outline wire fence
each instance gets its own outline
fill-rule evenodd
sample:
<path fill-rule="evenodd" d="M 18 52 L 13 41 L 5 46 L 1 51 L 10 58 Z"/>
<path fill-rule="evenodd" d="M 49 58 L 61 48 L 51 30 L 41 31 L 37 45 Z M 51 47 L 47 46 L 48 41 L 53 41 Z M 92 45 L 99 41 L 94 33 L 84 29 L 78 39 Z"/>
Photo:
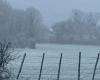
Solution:
<path fill-rule="evenodd" d="M 86 57 L 81 55 L 81 51 L 79 54 L 79 55 L 71 57 L 65 58 L 67 57 L 62 54 L 64 53 L 61 53 L 61 55 L 57 57 L 55 56 L 46 56 L 46 55 L 44 52 L 42 56 L 31 56 L 32 60 L 28 58 L 27 59 L 27 54 L 25 57 L 25 53 L 23 58 L 21 64 L 21 66 L 16 62 L 15 61 L 14 65 L 18 65 L 20 67 L 16 67 L 16 69 L 15 73 L 19 73 L 15 76 L 17 76 L 17 80 L 45 80 L 87 80 L 85 79 L 90 80 L 96 80 L 100 79 L 100 68 L 99 55 L 99 53 L 97 57 Z"/>

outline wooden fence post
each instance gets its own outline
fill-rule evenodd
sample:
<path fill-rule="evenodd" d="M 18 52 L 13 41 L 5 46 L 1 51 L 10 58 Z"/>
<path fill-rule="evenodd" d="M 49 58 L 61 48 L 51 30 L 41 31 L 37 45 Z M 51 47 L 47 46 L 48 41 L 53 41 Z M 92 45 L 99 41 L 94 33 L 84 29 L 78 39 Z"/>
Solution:
<path fill-rule="evenodd" d="M 22 60 L 20 68 L 17 76 L 17 80 L 19 79 L 20 74 L 22 70 L 23 65 L 26 55 L 26 53 L 25 53 Z"/>
<path fill-rule="evenodd" d="M 45 54 L 44 52 L 43 55 L 41 63 L 40 71 L 38 80 L 42 79 L 41 78 L 41 75 L 43 67 L 44 60 Z"/>
<path fill-rule="evenodd" d="M 99 52 L 97 58 L 95 65 L 93 74 L 92 79 L 93 80 L 94 80 L 96 71 L 99 58 L 100 54 Z"/>
<path fill-rule="evenodd" d="M 79 58 L 78 69 L 78 80 L 80 80 L 80 71 L 81 59 L 81 52 L 79 52 Z"/>
<path fill-rule="evenodd" d="M 60 72 L 61 68 L 62 58 L 63 54 L 61 53 L 59 64 L 58 72 L 57 76 L 57 80 L 59 80 L 60 76 Z"/>

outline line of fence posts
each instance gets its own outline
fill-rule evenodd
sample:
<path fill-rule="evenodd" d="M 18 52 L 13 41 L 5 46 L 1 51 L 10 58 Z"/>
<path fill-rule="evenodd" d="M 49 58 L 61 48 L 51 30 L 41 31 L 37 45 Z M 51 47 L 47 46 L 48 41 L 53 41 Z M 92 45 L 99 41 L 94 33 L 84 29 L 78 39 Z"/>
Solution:
<path fill-rule="evenodd" d="M 61 79 L 60 78 L 61 66 L 62 60 L 63 56 L 62 58 L 63 54 L 62 52 L 60 57 L 59 64 L 57 77 L 57 80 Z M 17 80 L 18 80 L 23 67 L 24 61 L 25 61 L 26 53 L 25 53 L 23 57 L 19 71 L 17 76 Z M 39 76 L 38 80 L 42 79 L 41 78 L 41 77 L 43 66 L 44 61 L 45 53 L 43 53 L 41 64 Z M 81 58 L 81 52 L 79 52 L 79 57 L 78 70 L 78 80 L 80 80 L 80 72 Z M 95 73 L 97 64 L 98 64 L 99 54 L 98 55 L 95 67 L 92 80 L 94 80 Z"/>
<path fill-rule="evenodd" d="M 23 57 L 20 68 L 19 67 L 19 71 L 16 78 L 18 80 L 23 67 L 24 62 L 26 57 L 26 52 L 23 56 Z"/>
<path fill-rule="evenodd" d="M 23 56 L 23 58 L 18 72 L 16 79 L 18 80 L 23 67 L 24 62 L 26 57 L 26 52 Z M 63 53 L 61 53 L 60 57 L 58 70 L 57 79 L 58 80 L 60 79 L 61 67 L 63 55 Z M 38 80 L 41 80 L 41 77 L 43 66 L 45 55 L 45 53 L 43 53 L 41 64 L 40 71 L 39 75 Z M 98 54 L 95 65 L 93 74 L 92 79 L 93 80 L 94 80 L 97 67 L 100 55 L 100 53 L 98 53 Z M 78 67 L 78 80 L 80 80 L 80 72 L 81 68 L 80 70 L 81 64 L 81 52 L 79 52 L 79 56 Z"/>

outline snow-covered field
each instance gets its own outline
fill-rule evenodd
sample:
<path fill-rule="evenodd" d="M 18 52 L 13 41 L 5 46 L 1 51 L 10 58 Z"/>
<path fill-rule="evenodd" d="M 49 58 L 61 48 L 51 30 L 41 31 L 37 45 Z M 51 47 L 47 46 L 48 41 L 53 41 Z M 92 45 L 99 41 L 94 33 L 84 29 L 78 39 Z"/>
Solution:
<path fill-rule="evenodd" d="M 77 80 L 78 70 L 77 72 L 78 68 L 78 59 L 79 51 L 83 52 L 82 53 L 81 72 L 81 79 L 83 80 L 87 80 L 85 79 L 90 80 L 92 77 L 93 71 L 96 60 L 97 55 L 100 51 L 100 47 L 98 46 L 93 46 L 77 45 L 68 45 L 52 44 L 37 44 L 37 48 L 32 50 L 33 49 L 16 49 L 15 52 L 16 53 L 19 55 L 21 55 L 21 57 L 12 63 L 12 65 L 15 75 L 16 76 L 18 72 L 22 58 L 24 53 L 28 53 L 27 54 L 22 71 L 20 77 L 22 79 L 27 78 L 27 80 L 37 80 L 38 78 L 41 62 L 42 56 L 44 52 L 46 54 L 44 59 L 44 63 L 42 75 L 42 79 L 47 80 L 47 79 L 54 80 L 57 78 L 57 73 L 59 62 L 60 54 L 63 53 L 62 65 L 61 69 L 61 73 L 60 78 L 65 80 L 69 79 L 67 80 Z M 98 65 L 96 73 L 96 78 L 99 79 L 100 73 L 100 65 L 99 65 Z M 100 64 L 100 60 L 99 63 Z"/>

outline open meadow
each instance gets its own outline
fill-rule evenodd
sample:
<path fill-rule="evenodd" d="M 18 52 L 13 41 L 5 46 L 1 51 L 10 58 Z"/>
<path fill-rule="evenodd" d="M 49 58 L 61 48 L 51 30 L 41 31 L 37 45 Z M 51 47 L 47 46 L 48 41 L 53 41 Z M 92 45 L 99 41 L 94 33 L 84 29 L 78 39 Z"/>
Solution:
<path fill-rule="evenodd" d="M 78 66 L 79 54 L 80 50 L 82 54 L 81 61 L 81 65 L 80 72 L 81 80 L 88 80 L 92 79 L 93 72 L 96 61 L 97 56 L 100 51 L 100 46 L 96 46 L 74 45 L 69 45 L 53 44 L 37 44 L 36 47 L 36 49 L 26 49 L 28 48 L 22 49 L 15 49 L 15 51 L 14 53 L 18 55 L 21 55 L 21 57 L 11 63 L 13 69 L 12 69 L 16 77 L 22 60 L 23 54 L 25 53 L 27 54 L 26 57 L 21 74 L 20 73 L 19 79 L 35 80 L 38 80 L 40 69 L 43 53 L 45 53 L 44 61 L 43 66 L 42 74 L 41 76 L 41 80 L 56 80 L 57 78 L 59 63 L 60 58 L 60 54 L 63 53 L 61 67 L 60 79 L 63 80 L 77 80 L 78 76 Z M 100 62 L 99 60 L 98 64 L 95 77 L 97 79 L 99 79 L 100 75 Z"/>

